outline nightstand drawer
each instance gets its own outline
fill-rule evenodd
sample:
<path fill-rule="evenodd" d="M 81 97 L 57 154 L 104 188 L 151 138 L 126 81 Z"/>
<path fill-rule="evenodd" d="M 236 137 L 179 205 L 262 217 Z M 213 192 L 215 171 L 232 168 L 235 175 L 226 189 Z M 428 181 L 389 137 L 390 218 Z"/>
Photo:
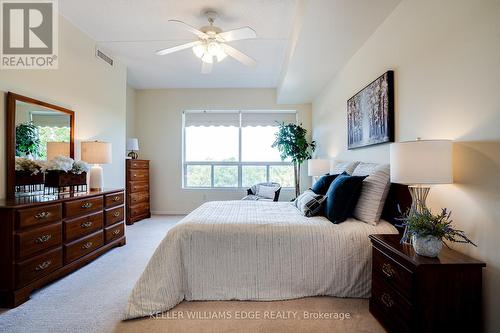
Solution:
<path fill-rule="evenodd" d="M 399 332 L 410 332 L 410 326 L 412 318 L 411 305 L 404 297 L 377 275 L 374 275 L 372 282 L 372 294 L 370 300 L 370 311 L 376 312 L 380 316 L 379 318 L 384 322 L 384 326 L 392 329 L 390 331 Z"/>
<path fill-rule="evenodd" d="M 372 268 L 374 275 L 377 274 L 387 283 L 395 288 L 406 297 L 411 300 L 412 292 L 412 285 L 413 273 L 393 260 L 377 249 L 373 247 L 373 264 Z"/>
<path fill-rule="evenodd" d="M 149 167 L 149 160 L 130 160 L 129 163 L 129 168 L 132 169 L 148 169 Z"/>
<path fill-rule="evenodd" d="M 62 226 L 60 222 L 58 223 L 42 227 L 29 231 L 18 233 L 16 235 L 16 257 L 20 258 L 29 256 L 54 246 L 59 245 L 60 247 L 62 240 Z"/>
<path fill-rule="evenodd" d="M 69 202 L 65 202 L 64 205 L 65 217 L 75 217 L 88 214 L 87 213 L 98 211 L 103 209 L 103 196 L 97 196 L 97 197 L 81 199 L 79 200 L 74 200 Z"/>
<path fill-rule="evenodd" d="M 118 193 L 117 193 L 105 195 L 105 208 L 112 207 L 123 204 L 124 202 L 124 193 L 122 192 Z"/>
<path fill-rule="evenodd" d="M 145 169 L 135 169 L 133 170 L 129 170 L 129 179 L 132 181 L 149 181 L 149 170 Z"/>

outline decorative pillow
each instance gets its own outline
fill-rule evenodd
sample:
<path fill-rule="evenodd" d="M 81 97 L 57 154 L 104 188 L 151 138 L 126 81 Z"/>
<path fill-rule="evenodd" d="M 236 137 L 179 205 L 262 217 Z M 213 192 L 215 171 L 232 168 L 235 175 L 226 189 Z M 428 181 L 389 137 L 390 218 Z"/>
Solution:
<path fill-rule="evenodd" d="M 275 195 L 275 192 L 279 189 L 278 187 L 274 187 L 261 185 L 257 185 L 255 194 L 258 196 L 271 199 L 274 199 Z"/>
<path fill-rule="evenodd" d="M 297 197 L 293 203 L 303 215 L 307 217 L 311 217 L 316 215 L 322 210 L 322 206 L 326 198 L 324 195 L 316 194 L 311 190 L 307 190 Z"/>
<path fill-rule="evenodd" d="M 322 176 L 315 182 L 311 188 L 312 191 L 317 194 L 326 195 L 327 192 L 333 180 L 339 175 L 337 174 L 332 175 L 328 174 Z"/>
<path fill-rule="evenodd" d="M 325 210 L 326 217 L 333 223 L 339 223 L 344 221 L 351 216 L 361 191 L 362 184 L 366 176 L 350 176 L 345 172 L 336 177 L 335 179 L 331 184 L 327 192 L 327 196 Z"/>
<path fill-rule="evenodd" d="M 390 186 L 390 169 L 389 165 L 383 165 L 371 163 L 360 163 L 356 168 L 353 173 L 354 176 L 359 176 L 368 175 L 368 177 L 364 180 L 359 198 L 353 213 L 353 216 L 357 219 L 372 225 L 376 225 L 380 219 L 385 202 Z"/>
<path fill-rule="evenodd" d="M 360 162 L 354 161 L 356 162 L 335 162 L 330 169 L 330 174 L 340 174 L 343 172 L 347 172 L 350 176 L 359 163 Z"/>

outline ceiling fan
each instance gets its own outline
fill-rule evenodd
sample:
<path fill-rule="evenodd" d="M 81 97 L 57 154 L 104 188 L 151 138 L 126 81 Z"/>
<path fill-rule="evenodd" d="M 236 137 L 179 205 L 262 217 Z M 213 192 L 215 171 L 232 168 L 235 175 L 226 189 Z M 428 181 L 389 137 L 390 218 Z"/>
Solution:
<path fill-rule="evenodd" d="M 213 67 L 213 62 L 219 62 L 228 56 L 232 57 L 243 64 L 249 66 L 256 66 L 256 61 L 250 57 L 229 45 L 226 43 L 232 41 L 256 38 L 256 33 L 251 27 L 243 27 L 223 32 L 220 28 L 213 25 L 218 13 L 213 11 L 204 12 L 207 17 L 209 25 L 198 29 L 180 20 L 169 20 L 169 22 L 175 23 L 180 25 L 185 29 L 198 37 L 197 41 L 192 42 L 156 51 L 156 55 L 164 55 L 190 48 L 192 48 L 194 55 L 202 60 L 202 65 L 201 72 L 207 74 L 211 72 Z"/>

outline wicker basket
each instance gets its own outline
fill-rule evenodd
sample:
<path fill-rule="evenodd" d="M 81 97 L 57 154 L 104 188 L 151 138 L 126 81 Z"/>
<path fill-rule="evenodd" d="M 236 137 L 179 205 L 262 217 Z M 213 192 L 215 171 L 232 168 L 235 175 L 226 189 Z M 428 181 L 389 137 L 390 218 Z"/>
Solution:
<path fill-rule="evenodd" d="M 49 191 L 56 192 L 63 192 L 70 191 L 68 192 L 81 191 L 79 190 L 85 191 L 87 190 L 86 186 L 87 176 L 86 172 L 82 172 L 81 174 L 75 174 L 70 172 L 50 170 L 45 173 L 45 189 Z"/>

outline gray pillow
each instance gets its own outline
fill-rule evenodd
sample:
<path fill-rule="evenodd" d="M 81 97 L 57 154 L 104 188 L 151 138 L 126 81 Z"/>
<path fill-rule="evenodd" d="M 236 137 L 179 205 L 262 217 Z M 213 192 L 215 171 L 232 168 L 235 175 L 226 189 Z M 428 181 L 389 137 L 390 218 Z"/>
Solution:
<path fill-rule="evenodd" d="M 323 204 L 326 199 L 326 196 L 314 193 L 313 191 L 309 189 L 297 197 L 293 203 L 297 209 L 301 212 L 301 214 L 307 217 L 311 217 L 316 215 L 320 213 L 323 208 Z"/>

